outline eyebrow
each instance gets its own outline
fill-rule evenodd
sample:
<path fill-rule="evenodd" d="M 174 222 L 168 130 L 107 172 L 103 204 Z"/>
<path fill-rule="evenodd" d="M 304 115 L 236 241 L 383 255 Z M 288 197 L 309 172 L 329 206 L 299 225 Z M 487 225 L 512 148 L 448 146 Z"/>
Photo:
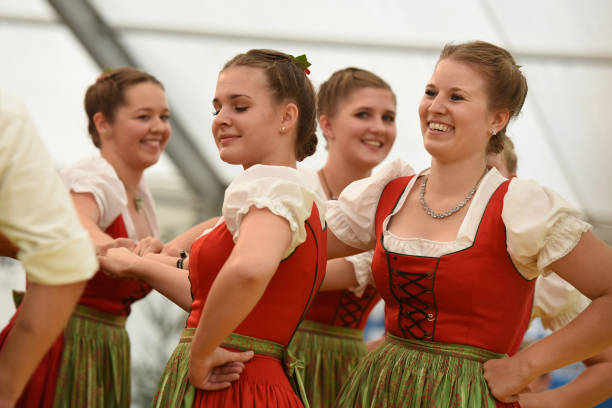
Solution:
<path fill-rule="evenodd" d="M 228 98 L 231 100 L 241 97 L 245 97 L 251 99 L 252 99 L 249 95 L 243 94 L 233 94 Z M 219 102 L 219 100 L 218 98 L 214 98 L 212 102 L 215 103 L 215 102 Z"/>
<path fill-rule="evenodd" d="M 134 112 L 144 111 L 148 112 L 152 112 L 156 110 L 155 109 L 150 107 L 140 107 L 135 109 Z M 164 108 L 163 111 L 165 112 L 169 112 L 169 108 Z"/>

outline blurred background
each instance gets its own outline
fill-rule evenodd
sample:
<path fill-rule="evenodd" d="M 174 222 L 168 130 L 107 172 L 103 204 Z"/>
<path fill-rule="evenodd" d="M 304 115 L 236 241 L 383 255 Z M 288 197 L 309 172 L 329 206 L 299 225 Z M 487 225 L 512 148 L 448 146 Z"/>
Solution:
<path fill-rule="evenodd" d="M 0 86 L 23 98 L 58 168 L 97 153 L 86 132 L 86 119 L 82 105 L 84 92 L 105 67 L 136 66 L 157 76 L 165 85 L 173 120 L 173 136 L 161 161 L 144 174 L 156 201 L 163 241 L 169 239 L 191 226 L 219 213 L 224 188 L 242 169 L 220 162 L 211 136 L 212 100 L 218 71 L 231 56 L 252 48 L 273 48 L 295 55 L 306 53 L 312 64 L 310 77 L 316 87 L 337 69 L 352 66 L 368 69 L 383 77 L 394 89 L 398 103 L 398 139 L 387 160 L 401 157 L 418 170 L 428 167 L 429 158 L 422 146 L 416 108 L 441 49 L 445 43 L 478 39 L 492 42 L 512 50 L 531 87 L 522 115 L 508 128 L 519 157 L 518 177 L 534 179 L 554 189 L 583 211 L 598 235 L 612 245 L 612 129 L 612 3 L 608 0 L 515 0 L 511 2 L 484 0 L 444 1 L 367 0 L 307 1 L 276 0 L 224 2 L 177 0 L 171 2 L 155 0 L 0 0 Z M 133 349 L 133 407 L 146 406 L 154 392 L 157 380 L 185 322 L 184 312 L 154 293 L 136 305 L 128 323 Z M 4 325 L 14 311 L 9 290 L 24 287 L 24 275 L 19 265 L 5 258 L 0 259 L 0 324 Z M 366 330 L 369 339 L 382 333 L 382 309 L 379 304 Z M 325 163 L 325 149 L 321 149 L 301 164 L 315 170 Z M 579 364 L 555 373 L 553 385 L 565 382 L 581 369 Z"/>

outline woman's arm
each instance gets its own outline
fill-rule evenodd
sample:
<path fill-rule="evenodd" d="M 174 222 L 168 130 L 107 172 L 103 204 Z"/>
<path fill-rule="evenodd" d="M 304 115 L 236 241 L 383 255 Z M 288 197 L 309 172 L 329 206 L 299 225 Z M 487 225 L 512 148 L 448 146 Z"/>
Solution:
<path fill-rule="evenodd" d="M 252 207 L 242 220 L 239 234 L 232 252 L 221 269 L 210 290 L 191 347 L 190 370 L 190 381 L 195 387 L 202 388 L 215 364 L 212 360 L 216 349 L 231 332 L 242 322 L 261 298 L 268 284 L 274 275 L 291 241 L 291 231 L 288 223 L 285 219 L 273 214 L 269 210 Z"/>
<path fill-rule="evenodd" d="M 92 241 L 96 247 L 101 246 L 112 244 L 113 238 L 104 232 L 97 226 L 100 219 L 100 212 L 92 193 L 82 193 L 70 192 L 71 196 L 80 221 L 82 225 L 89 234 Z"/>
<path fill-rule="evenodd" d="M 346 244 L 342 241 L 328 228 L 327 231 L 327 243 L 328 259 L 339 258 L 357 254 L 364 251 L 363 249 L 359 249 Z"/>
<path fill-rule="evenodd" d="M 490 360 L 484 364 L 485 377 L 494 396 L 503 401 L 515 400 L 518 393 L 537 376 L 577 361 L 585 360 L 612 345 L 612 325 L 608 324 L 612 318 L 612 248 L 599 239 L 592 232 L 585 232 L 574 249 L 565 256 L 549 265 L 551 269 L 592 300 L 591 304 L 579 315 L 564 327 L 507 359 Z"/>
<path fill-rule="evenodd" d="M 80 296 L 85 285 L 85 281 L 68 284 L 53 286 L 30 283 L 26 292 L 14 325 L 5 342 L 0 355 L 0 406 L 10 406 L 18 399 L 30 376 L 51 345 L 64 328 L 77 300 Z"/>
<path fill-rule="evenodd" d="M 344 258 L 337 259 L 330 259 L 327 263 L 325 276 L 319 291 L 327 291 L 347 289 L 355 287 L 359 284 L 356 278 L 353 264 Z"/>
<path fill-rule="evenodd" d="M 612 397 L 612 348 L 608 348 L 603 352 L 584 361 L 586 368 L 574 380 L 563 386 L 550 390 L 538 393 L 529 393 L 521 394 L 519 400 L 521 407 L 526 408 L 546 408 L 550 407 L 563 408 L 587 408 L 592 407 Z"/>
<path fill-rule="evenodd" d="M 149 254 L 141 257 L 124 248 L 110 248 L 105 255 L 98 256 L 100 264 L 104 271 L 120 278 L 136 278 L 144 281 L 150 285 L 156 290 L 161 293 L 180 307 L 189 312 L 191 309 L 192 298 L 191 300 L 190 284 L 187 270 L 176 268 L 176 259 L 155 254 Z"/>
<path fill-rule="evenodd" d="M 190 252 L 193 242 L 206 230 L 215 226 L 220 217 L 214 217 L 199 224 L 189 229 L 165 244 L 161 253 L 165 255 L 174 256 L 178 256 L 179 252 L 182 250 L 186 252 Z"/>

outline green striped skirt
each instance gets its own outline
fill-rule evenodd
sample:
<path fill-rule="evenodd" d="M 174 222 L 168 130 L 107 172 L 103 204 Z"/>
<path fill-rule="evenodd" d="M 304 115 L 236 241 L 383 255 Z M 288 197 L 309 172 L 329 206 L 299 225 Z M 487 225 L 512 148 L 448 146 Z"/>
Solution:
<path fill-rule="evenodd" d="M 388 334 L 385 341 L 374 351 L 366 356 L 354 370 L 340 392 L 336 403 L 336 407 L 362 407 L 445 408 L 451 407 L 464 408 L 496 408 L 496 402 L 490 394 L 483 375 L 482 364 L 489 359 L 505 357 L 503 355 L 471 346 L 404 339 Z"/>
<path fill-rule="evenodd" d="M 119 407 L 124 408 L 130 407 L 130 346 L 125 324 L 127 317 L 104 313 L 92 308 L 77 305 L 73 314 L 70 318 L 64 333 L 64 345 L 53 407 L 58 408 L 81 407 L 98 408 Z"/>
<path fill-rule="evenodd" d="M 303 366 L 288 353 L 283 345 L 268 340 L 231 333 L 220 346 L 236 350 L 252 350 L 258 355 L 267 357 L 268 361 L 274 361 L 273 365 L 286 386 L 277 388 L 272 384 L 278 384 L 278 378 L 274 379 L 275 375 L 264 372 L 270 365 L 264 361 L 260 366 L 264 371 L 255 370 L 251 375 L 262 381 L 262 384 L 248 384 L 250 380 L 243 380 L 248 376 L 246 368 L 241 377 L 242 381 L 238 381 L 229 389 L 210 393 L 197 395 L 195 387 L 190 384 L 188 376 L 191 342 L 196 330 L 195 328 L 187 328 L 183 330 L 179 344 L 175 349 L 168 362 L 158 385 L 158 391 L 154 398 L 152 407 L 157 408 L 193 407 L 195 403 L 204 406 L 218 406 L 214 404 L 225 406 L 237 406 L 238 402 L 244 398 L 248 400 L 252 398 L 248 406 L 267 406 L 272 405 L 281 407 L 285 406 L 289 407 L 302 406 L 309 408 L 302 382 L 302 376 Z M 255 358 L 247 363 L 250 368 L 258 364 Z M 263 394 L 258 393 L 259 385 L 263 385 Z M 236 384 L 242 383 L 242 391 Z M 273 379 L 269 384 L 266 379 Z M 238 395 L 243 391 L 246 395 Z"/>
<path fill-rule="evenodd" d="M 305 320 L 300 325 L 289 347 L 290 352 L 305 364 L 304 383 L 306 395 L 312 407 L 323 408 L 332 408 L 342 385 L 347 378 L 350 372 L 367 353 L 367 349 L 363 340 L 363 331 L 359 330 L 328 325 L 312 321 Z"/>

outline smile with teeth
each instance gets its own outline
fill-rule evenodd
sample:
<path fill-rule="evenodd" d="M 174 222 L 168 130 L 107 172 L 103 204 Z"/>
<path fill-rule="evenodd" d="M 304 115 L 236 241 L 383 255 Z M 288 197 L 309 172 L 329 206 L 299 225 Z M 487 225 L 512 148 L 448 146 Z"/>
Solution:
<path fill-rule="evenodd" d="M 444 124 L 435 122 L 429 122 L 429 129 L 441 131 L 446 132 L 451 130 L 451 127 L 448 126 Z"/>
<path fill-rule="evenodd" d="M 365 144 L 377 147 L 382 147 L 382 142 L 375 140 L 363 140 L 362 142 Z"/>
<path fill-rule="evenodd" d="M 142 143 L 147 145 L 155 147 L 159 147 L 161 145 L 161 141 L 159 140 L 155 140 L 149 139 L 151 140 L 143 140 Z"/>

